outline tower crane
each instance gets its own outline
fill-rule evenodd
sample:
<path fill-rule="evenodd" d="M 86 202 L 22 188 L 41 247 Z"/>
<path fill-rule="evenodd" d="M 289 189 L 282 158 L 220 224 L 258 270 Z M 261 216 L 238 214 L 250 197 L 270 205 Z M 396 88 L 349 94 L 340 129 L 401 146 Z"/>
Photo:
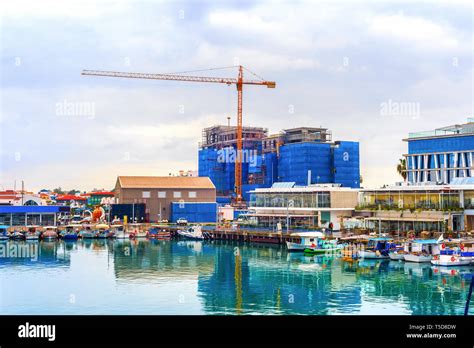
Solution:
<path fill-rule="evenodd" d="M 193 82 L 198 82 L 219 83 L 229 85 L 236 85 L 238 94 L 237 105 L 237 148 L 235 164 L 235 200 L 237 204 L 242 204 L 242 131 L 243 125 L 242 121 L 243 85 L 256 85 L 265 86 L 268 88 L 276 88 L 276 82 L 272 81 L 266 81 L 260 78 L 260 80 L 244 80 L 243 74 L 244 69 L 258 77 L 258 76 L 239 64 L 237 78 L 200 76 L 182 75 L 180 73 L 170 74 L 139 73 L 129 72 L 102 71 L 96 70 L 83 70 L 81 75 L 123 78 L 148 79 L 157 80 L 167 80 Z M 209 70 L 216 70 L 214 69 L 206 69 Z"/>

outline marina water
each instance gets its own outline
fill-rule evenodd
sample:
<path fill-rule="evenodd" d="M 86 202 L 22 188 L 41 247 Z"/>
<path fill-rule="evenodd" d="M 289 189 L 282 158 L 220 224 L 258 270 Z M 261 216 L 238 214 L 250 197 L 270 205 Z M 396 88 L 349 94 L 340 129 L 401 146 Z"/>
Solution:
<path fill-rule="evenodd" d="M 318 315 L 353 314 L 463 315 L 470 282 L 466 275 L 474 270 L 473 266 L 451 268 L 435 267 L 430 264 L 416 264 L 383 260 L 365 260 L 348 262 L 336 257 L 318 256 L 309 257 L 299 253 L 288 253 L 284 246 L 238 244 L 220 241 L 204 242 L 199 241 L 97 240 L 81 240 L 72 242 L 22 242 L 10 241 L 1 243 L 0 262 L 0 314 L 186 314 L 295 314 Z M 474 314 L 472 307 L 469 314 Z"/>

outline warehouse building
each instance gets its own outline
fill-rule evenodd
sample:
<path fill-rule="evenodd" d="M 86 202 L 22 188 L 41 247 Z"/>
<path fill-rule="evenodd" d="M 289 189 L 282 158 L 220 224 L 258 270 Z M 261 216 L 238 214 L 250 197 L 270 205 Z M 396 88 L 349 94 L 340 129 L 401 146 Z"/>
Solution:
<path fill-rule="evenodd" d="M 119 204 L 133 204 L 144 203 L 146 207 L 145 213 L 146 217 L 146 221 L 155 222 L 163 220 L 167 220 L 173 222 L 180 218 L 187 218 L 192 222 L 212 222 L 216 220 L 216 189 L 211 180 L 207 177 L 196 177 L 170 176 L 166 177 L 150 176 L 119 176 L 116 181 L 115 192 L 116 202 Z"/>

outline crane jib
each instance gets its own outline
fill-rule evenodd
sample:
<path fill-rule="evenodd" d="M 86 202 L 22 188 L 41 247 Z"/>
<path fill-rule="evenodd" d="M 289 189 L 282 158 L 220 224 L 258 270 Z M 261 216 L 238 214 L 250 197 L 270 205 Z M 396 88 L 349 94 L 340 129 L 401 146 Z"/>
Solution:
<path fill-rule="evenodd" d="M 196 76 L 182 75 L 160 74 L 138 73 L 131 73 L 121 72 L 107 71 L 83 70 L 82 75 L 112 77 L 132 78 L 145 79 L 170 80 L 182 81 L 195 82 L 205 82 L 231 84 L 237 84 L 238 80 L 234 78 L 208 77 Z M 241 84 L 261 85 L 265 85 L 269 88 L 275 88 L 275 82 L 269 81 L 248 80 L 244 80 Z"/>

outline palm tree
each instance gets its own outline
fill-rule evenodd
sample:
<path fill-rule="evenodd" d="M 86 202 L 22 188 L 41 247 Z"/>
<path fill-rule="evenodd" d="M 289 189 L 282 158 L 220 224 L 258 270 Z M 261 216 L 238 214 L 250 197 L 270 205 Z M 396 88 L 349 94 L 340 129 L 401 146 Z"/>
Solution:
<path fill-rule="evenodd" d="M 400 160 L 399 158 L 399 162 L 397 166 L 397 172 L 402 176 L 405 181 L 407 177 L 406 166 L 406 160 L 405 158 L 401 158 Z"/>

